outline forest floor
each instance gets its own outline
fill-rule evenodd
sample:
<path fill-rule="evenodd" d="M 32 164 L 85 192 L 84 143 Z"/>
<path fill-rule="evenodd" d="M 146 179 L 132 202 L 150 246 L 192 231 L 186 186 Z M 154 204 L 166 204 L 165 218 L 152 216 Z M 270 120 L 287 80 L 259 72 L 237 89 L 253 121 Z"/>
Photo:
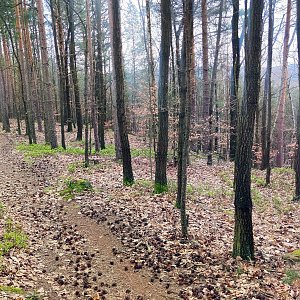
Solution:
<path fill-rule="evenodd" d="M 54 151 L 46 148 L 25 146 L 26 137 L 1 133 L 0 138 L 0 299 L 83 299 L 273 299 L 300 299 L 300 263 L 282 257 L 287 253 L 300 249 L 300 204 L 291 202 L 293 194 L 293 171 L 287 168 L 273 169 L 271 186 L 264 187 L 263 172 L 254 169 L 252 191 L 254 207 L 253 216 L 256 260 L 252 262 L 231 259 L 234 222 L 233 192 L 232 187 L 233 167 L 231 163 L 220 161 L 209 167 L 203 157 L 192 156 L 189 168 L 188 189 L 189 238 L 186 243 L 180 239 L 180 215 L 174 205 L 176 197 L 176 166 L 168 164 L 169 191 L 160 195 L 153 194 L 148 151 L 142 141 L 131 136 L 135 184 L 129 188 L 122 185 L 122 165 L 114 159 L 113 147 L 109 147 L 98 155 L 94 155 L 90 168 L 83 168 L 81 144 L 74 141 L 74 134 L 68 136 L 69 151 Z M 10 251 L 5 251 L 5 236 L 9 241 L 9 234 L 15 237 Z M 76 192 L 77 183 L 83 183 L 80 189 Z"/>

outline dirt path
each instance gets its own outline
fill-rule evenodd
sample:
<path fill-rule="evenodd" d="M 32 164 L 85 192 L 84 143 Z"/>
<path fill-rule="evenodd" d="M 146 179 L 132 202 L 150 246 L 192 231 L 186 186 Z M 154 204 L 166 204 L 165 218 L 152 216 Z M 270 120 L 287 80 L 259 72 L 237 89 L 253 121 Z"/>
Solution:
<path fill-rule="evenodd" d="M 25 295 L 21 296 L 16 294 L 0 291 L 0 299 L 25 299 L 28 294 L 35 292 L 41 298 L 26 298 L 30 299 L 129 299 L 178 299 L 175 293 L 157 282 L 151 283 L 150 274 L 147 270 L 135 270 L 129 262 L 122 257 L 122 245 L 110 232 L 106 227 L 93 221 L 80 213 L 78 207 L 71 203 L 58 199 L 44 189 L 58 176 L 46 160 L 37 168 L 32 168 L 21 160 L 15 153 L 12 140 L 6 135 L 0 134 L 0 202 L 4 203 L 6 216 L 12 218 L 13 222 L 20 224 L 29 237 L 28 246 L 25 250 L 14 250 L 8 255 L 4 256 L 0 264 L 0 287 L 20 287 L 25 291 Z M 0 224 L 3 230 L 4 220 Z"/>

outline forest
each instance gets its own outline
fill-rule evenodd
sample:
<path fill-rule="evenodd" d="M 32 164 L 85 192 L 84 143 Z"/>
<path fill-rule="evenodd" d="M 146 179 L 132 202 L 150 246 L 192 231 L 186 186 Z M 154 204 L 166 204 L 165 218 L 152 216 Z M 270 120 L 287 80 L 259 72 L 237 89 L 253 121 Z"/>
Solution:
<path fill-rule="evenodd" d="M 0 0 L 0 170 L 0 299 L 31 300 L 170 299 L 300 299 L 300 68 L 300 0 L 84 0 Z"/>

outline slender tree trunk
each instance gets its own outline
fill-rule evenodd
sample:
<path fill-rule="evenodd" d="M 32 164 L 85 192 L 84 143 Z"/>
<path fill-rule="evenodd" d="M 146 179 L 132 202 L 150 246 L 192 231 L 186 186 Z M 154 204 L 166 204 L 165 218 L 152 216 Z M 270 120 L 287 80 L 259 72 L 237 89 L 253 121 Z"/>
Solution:
<path fill-rule="evenodd" d="M 103 66 L 102 34 L 101 15 L 101 9 L 100 0 L 95 1 L 96 8 L 96 12 L 97 34 L 97 50 L 96 73 L 96 98 L 98 105 L 98 131 L 100 146 L 101 149 L 105 149 L 105 132 L 106 110 L 106 90 L 104 81 Z"/>
<path fill-rule="evenodd" d="M 123 182 L 125 185 L 129 185 L 133 184 L 134 180 L 131 161 L 131 155 L 126 123 L 125 97 L 124 92 L 125 92 L 124 79 L 122 52 L 121 28 L 120 5 L 119 0 L 109 0 L 109 7 L 111 18 L 110 17 L 111 26 L 110 24 L 111 31 L 112 41 L 113 64 L 116 86 L 116 92 L 117 116 L 121 145 L 122 152 L 123 170 Z"/>
<path fill-rule="evenodd" d="M 210 121 L 211 116 L 210 115 L 210 107 L 209 84 L 209 69 L 208 46 L 208 28 L 207 5 L 207 0 L 201 0 L 201 4 L 202 12 L 201 16 L 202 24 L 202 54 L 203 78 L 202 83 L 203 81 L 202 94 L 203 108 L 202 115 L 206 129 L 205 127 L 204 132 L 204 152 L 207 153 L 209 148 L 209 138 L 210 140 L 209 133 L 208 126 L 207 126 Z M 208 164 L 212 163 L 208 158 Z"/>
<path fill-rule="evenodd" d="M 220 0 L 219 14 L 218 23 L 217 35 L 215 51 L 214 60 L 211 79 L 210 93 L 209 106 L 209 137 L 208 150 L 207 165 L 212 165 L 213 140 L 213 111 L 214 99 L 216 103 L 218 101 L 214 97 L 216 94 L 217 83 L 216 82 L 218 63 L 220 46 L 221 34 L 222 19 L 223 13 L 223 8 L 224 0 Z"/>
<path fill-rule="evenodd" d="M 53 105 L 53 100 L 50 92 L 51 88 L 51 82 L 49 72 L 49 66 L 48 55 L 46 34 L 44 24 L 44 13 L 42 0 L 37 0 L 38 22 L 40 37 L 41 55 L 43 70 L 42 68 L 43 82 L 43 94 L 44 98 L 45 120 L 45 138 L 46 142 L 50 144 L 52 148 L 57 148 L 58 144 L 57 143 L 57 139 L 55 127 L 55 123 Z"/>
<path fill-rule="evenodd" d="M 167 190 L 167 178 L 166 169 L 167 165 L 168 143 L 168 91 L 169 63 L 171 39 L 171 5 L 170 0 L 161 0 L 161 40 L 160 53 L 159 72 L 158 95 L 158 109 L 159 123 L 158 140 L 156 158 L 155 183 L 155 192 L 160 193 Z"/>
<path fill-rule="evenodd" d="M 83 122 L 81 106 L 80 97 L 79 85 L 77 71 L 76 61 L 75 38 L 74 14 L 74 0 L 69 0 L 68 7 L 68 16 L 70 35 L 70 71 L 71 73 L 74 92 L 75 109 L 76 113 L 77 131 L 77 135 L 76 139 L 80 141 L 81 141 L 83 137 L 82 132 L 83 134 Z"/>
<path fill-rule="evenodd" d="M 231 79 L 230 94 L 230 143 L 229 156 L 230 160 L 235 160 L 237 138 L 236 134 L 237 126 L 238 98 L 239 77 L 240 69 L 240 57 L 238 28 L 239 26 L 239 0 L 233 0 L 233 6 L 232 29 L 232 39 L 233 59 L 233 63 Z"/>
<path fill-rule="evenodd" d="M 188 217 L 186 213 L 186 196 L 187 174 L 188 153 L 189 145 L 190 122 L 191 116 L 191 107 L 194 89 L 193 88 L 193 76 L 194 72 L 193 59 L 193 41 L 194 43 L 193 34 L 193 0 L 184 0 L 184 23 L 183 46 L 181 65 L 182 69 L 181 86 L 182 90 L 180 102 L 180 119 L 179 135 L 181 138 L 181 154 L 182 152 L 181 163 L 177 165 L 180 170 L 181 178 L 178 178 L 178 186 L 179 186 L 177 198 L 179 201 L 181 212 L 181 229 L 183 238 L 187 239 L 188 229 Z"/>
<path fill-rule="evenodd" d="M 60 16 L 58 12 L 57 2 L 53 0 L 50 0 L 50 4 L 52 20 L 52 24 L 54 43 L 55 50 L 56 56 L 56 61 L 59 74 L 58 78 L 59 82 L 60 115 L 61 137 L 61 144 L 64 149 L 66 149 L 65 139 L 64 126 L 64 108 L 65 84 L 64 71 L 65 67 L 64 66 L 64 62 L 61 44 L 62 34 L 63 33 L 59 31 L 63 29 L 58 27 L 60 27 L 59 23 L 60 22 L 56 19 L 61 17 Z M 59 34 L 56 33 L 59 32 Z M 59 28 L 58 30 L 56 29 Z"/>
<path fill-rule="evenodd" d="M 0 88 L 1 92 L 0 97 L 1 95 L 0 103 L 1 115 L 2 127 L 5 132 L 10 132 L 10 126 L 8 110 L 8 102 L 9 100 L 7 86 L 7 79 L 5 75 L 6 71 L 5 60 L 1 43 L 1 39 L 0 42 Z M 3 40 L 2 42 L 3 45 Z M 3 35 L 2 38 L 3 39 Z"/>
<path fill-rule="evenodd" d="M 268 39 L 268 51 L 267 68 L 265 78 L 264 92 L 262 112 L 262 128 L 261 132 L 262 146 L 262 161 L 261 168 L 262 170 L 267 169 L 266 176 L 266 184 L 270 184 L 270 158 L 271 136 L 271 108 L 272 92 L 271 87 L 272 67 L 273 45 L 274 21 L 274 11 L 273 0 L 269 2 L 269 16 Z"/>
<path fill-rule="evenodd" d="M 297 123 L 297 127 L 296 136 L 297 140 L 295 158 L 295 185 L 296 183 L 295 190 L 295 195 L 294 200 L 295 200 L 299 201 L 300 197 L 300 93 L 299 93 L 298 97 L 299 107 L 298 105 Z M 297 10 L 297 29 L 296 27 L 297 33 L 297 42 L 298 62 L 298 75 L 299 87 L 300 85 L 300 63 L 299 65 L 300 59 L 300 0 L 296 0 Z"/>
<path fill-rule="evenodd" d="M 262 15 L 264 3 L 260 0 L 251 0 L 250 7 L 249 26 L 249 30 L 247 34 L 245 66 L 245 91 L 239 115 L 238 126 L 238 138 L 236 155 L 235 160 L 235 225 L 233 251 L 233 257 L 239 256 L 243 259 L 254 259 L 254 253 L 253 229 L 252 220 L 251 176 L 252 152 L 254 129 L 255 114 L 258 103 L 260 87 L 261 54 L 262 32 Z"/>
<path fill-rule="evenodd" d="M 291 0 L 288 0 L 287 5 L 286 21 L 284 38 L 283 47 L 283 61 L 282 68 L 281 87 L 279 103 L 278 107 L 278 111 L 276 120 L 275 129 L 274 141 L 276 142 L 276 149 L 277 151 L 276 156 L 275 163 L 277 167 L 282 167 L 284 163 L 284 129 L 285 109 L 287 89 L 288 71 L 288 65 L 289 43 L 290 30 L 291 10 Z"/>

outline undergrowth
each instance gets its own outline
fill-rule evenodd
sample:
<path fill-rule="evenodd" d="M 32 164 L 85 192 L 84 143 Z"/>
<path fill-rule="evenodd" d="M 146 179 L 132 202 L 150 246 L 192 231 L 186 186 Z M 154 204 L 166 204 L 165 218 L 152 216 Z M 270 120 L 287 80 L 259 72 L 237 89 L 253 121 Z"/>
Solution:
<path fill-rule="evenodd" d="M 20 249 L 25 248 L 27 245 L 27 240 L 28 238 L 21 228 L 21 227 L 13 223 L 12 219 L 8 218 L 5 223 L 4 230 L 3 234 L 0 237 L 0 256 L 4 255 L 11 251 L 13 248 Z"/>
<path fill-rule="evenodd" d="M 65 180 L 64 185 L 64 189 L 60 191 L 60 194 L 64 199 L 69 200 L 73 199 L 75 195 L 75 194 L 79 194 L 86 191 L 92 191 L 93 189 L 92 184 L 86 179 L 71 179 L 69 178 Z"/>

